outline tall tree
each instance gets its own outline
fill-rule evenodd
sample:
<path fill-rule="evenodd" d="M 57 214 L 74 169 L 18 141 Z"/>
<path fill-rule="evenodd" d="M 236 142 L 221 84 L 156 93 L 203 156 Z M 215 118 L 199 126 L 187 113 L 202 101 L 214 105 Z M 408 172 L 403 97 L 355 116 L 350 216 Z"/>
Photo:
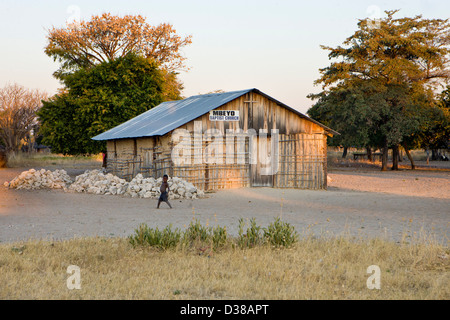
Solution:
<path fill-rule="evenodd" d="M 191 36 L 183 37 L 179 36 L 171 24 L 165 23 L 155 26 L 148 24 L 142 15 L 126 15 L 122 17 L 112 15 L 108 13 L 92 16 L 90 20 L 69 24 L 64 28 L 58 28 L 54 27 L 48 30 L 48 43 L 45 49 L 45 53 L 56 60 L 62 63 L 61 68 L 55 73 L 58 78 L 66 73 L 81 68 L 104 62 L 110 62 L 131 52 L 146 58 L 151 58 L 167 71 L 172 72 L 186 68 L 184 62 L 186 58 L 182 55 L 181 49 L 192 42 Z"/>
<path fill-rule="evenodd" d="M 192 36 L 183 37 L 177 34 L 176 30 L 171 24 L 163 23 L 156 26 L 150 25 L 142 15 L 135 15 L 115 16 L 108 13 L 92 16 L 90 20 L 69 24 L 62 28 L 53 27 L 48 30 L 47 38 L 48 42 L 45 48 L 45 53 L 56 61 L 61 63 L 60 67 L 53 75 L 62 81 L 66 75 L 83 68 L 88 68 L 100 63 L 111 62 L 132 53 L 154 61 L 163 72 L 166 80 L 164 87 L 164 96 L 166 100 L 176 100 L 181 99 L 182 82 L 177 78 L 178 71 L 189 70 L 185 63 L 186 58 L 182 55 L 182 49 L 192 42 Z"/>
<path fill-rule="evenodd" d="M 345 47 L 339 46 L 335 48 L 322 46 L 322 48 L 329 51 L 329 58 L 335 60 L 327 67 L 320 69 L 321 77 L 314 83 L 322 85 L 324 92 L 331 92 L 337 87 L 356 88 L 364 85 L 369 82 L 376 86 L 375 94 L 365 98 L 378 100 L 379 104 L 375 104 L 378 113 L 377 132 L 381 133 L 384 152 L 382 170 L 387 170 L 387 150 L 389 146 L 393 148 L 395 160 L 399 145 L 408 137 L 414 133 L 413 129 L 419 125 L 420 118 L 420 110 L 423 106 L 424 97 L 430 97 L 430 93 L 442 83 L 448 81 L 450 76 L 448 68 L 449 59 L 450 27 L 448 20 L 434 19 L 423 19 L 421 15 L 413 18 L 393 18 L 398 10 L 386 11 L 386 17 L 379 20 L 377 28 L 369 19 L 360 20 L 358 24 L 358 30 L 343 43 Z M 399 165 L 394 160 L 393 169 L 397 169 Z"/>
<path fill-rule="evenodd" d="M 17 152 L 21 146 L 22 142 L 30 133 L 35 126 L 37 117 L 36 112 L 42 107 L 42 100 L 47 97 L 47 93 L 37 90 L 31 90 L 17 84 L 10 84 L 0 89 L 0 141 L 3 141 L 5 152 L 8 154 Z"/>
<path fill-rule="evenodd" d="M 53 151 L 65 154 L 83 154 L 105 152 L 106 148 L 104 142 L 92 141 L 92 137 L 116 126 L 150 109 L 164 100 L 163 86 L 165 82 L 163 72 L 158 69 L 159 65 L 151 60 L 130 53 L 125 56 L 109 62 L 104 62 L 89 68 L 83 68 L 64 77 L 65 90 L 44 103 L 43 107 L 38 113 L 41 124 L 40 132 L 43 136 L 43 143 L 50 145 Z"/>
<path fill-rule="evenodd" d="M 44 50 L 46 54 L 62 64 L 54 74 L 64 85 L 57 95 L 46 101 L 39 115 L 41 122 L 40 132 L 43 136 L 43 142 L 52 146 L 53 151 L 68 154 L 98 153 L 105 150 L 105 143 L 92 141 L 91 137 L 103 132 L 144 112 L 163 101 L 181 99 L 182 84 L 177 77 L 179 71 L 187 69 L 182 51 L 184 47 L 191 43 L 191 36 L 183 37 L 179 36 L 171 24 L 164 23 L 154 27 L 147 23 L 145 18 L 139 15 L 127 15 L 120 17 L 107 13 L 100 15 L 92 16 L 90 20 L 69 24 L 62 28 L 54 27 L 48 30 L 48 43 Z"/>

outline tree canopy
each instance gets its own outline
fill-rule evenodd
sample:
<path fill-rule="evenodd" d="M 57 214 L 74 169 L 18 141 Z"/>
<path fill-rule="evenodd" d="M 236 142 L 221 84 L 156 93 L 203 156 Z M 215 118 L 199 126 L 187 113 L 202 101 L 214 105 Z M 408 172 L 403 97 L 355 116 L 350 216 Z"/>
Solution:
<path fill-rule="evenodd" d="M 308 112 L 309 115 L 341 132 L 342 136 L 338 141 L 344 145 L 382 147 L 387 156 L 387 148 L 391 146 L 395 152 L 400 144 L 405 146 L 424 124 L 430 111 L 435 107 L 435 91 L 450 78 L 448 67 L 449 60 L 450 28 L 448 20 L 432 19 L 425 19 L 420 16 L 412 18 L 393 18 L 398 10 L 386 11 L 387 16 L 374 24 L 368 19 L 359 20 L 358 30 L 343 42 L 345 47 L 339 46 L 335 48 L 324 46 L 322 48 L 329 51 L 329 58 L 334 61 L 327 67 L 320 69 L 321 77 L 315 81 L 316 85 L 322 84 L 323 92 L 309 97 L 318 101 Z M 387 158 L 383 157 L 382 170 L 386 169 Z"/>
<path fill-rule="evenodd" d="M 448 88 L 442 92 L 437 101 L 432 108 L 427 108 L 424 118 L 426 119 L 422 122 L 422 126 L 416 135 L 412 137 L 410 142 L 413 146 L 422 148 L 435 150 L 440 149 L 448 149 L 450 140 L 450 87 L 446 87 Z"/>
<path fill-rule="evenodd" d="M 100 63 L 113 61 L 130 53 L 134 53 L 145 58 L 151 58 L 167 72 L 172 73 L 186 68 L 184 62 L 186 58 L 182 54 L 181 49 L 192 42 L 191 36 L 182 37 L 178 35 L 172 24 L 164 23 L 154 26 L 148 24 L 143 16 L 137 15 L 114 16 L 109 13 L 92 16 L 90 20 L 69 24 L 62 28 L 54 27 L 48 30 L 48 43 L 44 50 L 46 54 L 61 63 L 61 67 L 55 74 L 56 78 L 61 78 L 66 74 L 78 69 L 92 66 Z"/>
<path fill-rule="evenodd" d="M 165 23 L 155 26 L 148 24 L 145 18 L 139 15 L 126 15 L 121 17 L 105 13 L 101 15 L 92 16 L 90 20 L 69 24 L 62 28 L 52 27 L 48 32 L 45 53 L 60 63 L 60 68 L 53 74 L 64 86 L 59 93 L 48 100 L 38 114 L 41 124 L 40 132 L 43 136 L 42 142 L 51 146 L 53 151 L 65 154 L 82 154 L 105 152 L 105 143 L 90 140 L 96 135 L 112 128 L 146 111 L 164 101 L 181 99 L 182 83 L 177 79 L 178 71 L 187 69 L 182 51 L 185 46 L 191 43 L 191 36 L 183 37 L 177 34 L 172 25 Z"/>
<path fill-rule="evenodd" d="M 109 62 L 103 62 L 88 68 L 83 68 L 64 77 L 65 90 L 59 94 L 46 101 L 38 114 L 44 143 L 52 146 L 52 151 L 65 154 L 83 154 L 105 152 L 105 142 L 92 141 L 92 137 L 112 128 L 142 113 L 164 101 L 163 87 L 165 82 L 163 72 L 158 68 L 159 64 L 150 59 L 141 57 L 133 53 L 129 54 Z"/>
<path fill-rule="evenodd" d="M 450 75 L 447 68 L 449 62 L 450 26 L 448 20 L 434 19 L 424 19 L 420 15 L 413 18 L 393 18 L 398 10 L 386 11 L 387 17 L 378 21 L 379 26 L 375 28 L 369 19 L 360 20 L 358 24 L 358 30 L 343 42 L 346 47 L 339 46 L 335 48 L 324 46 L 322 48 L 329 51 L 329 59 L 342 59 L 332 63 L 327 67 L 320 70 L 322 76 L 314 83 L 322 84 L 324 88 L 342 81 L 371 80 L 376 79 L 387 84 L 419 83 L 434 86 L 439 85 L 439 80 L 447 80 Z"/>

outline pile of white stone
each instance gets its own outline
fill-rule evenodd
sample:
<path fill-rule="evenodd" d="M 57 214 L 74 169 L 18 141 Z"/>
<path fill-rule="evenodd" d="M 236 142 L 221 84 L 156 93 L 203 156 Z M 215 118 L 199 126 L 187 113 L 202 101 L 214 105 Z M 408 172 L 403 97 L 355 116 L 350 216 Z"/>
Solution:
<path fill-rule="evenodd" d="M 5 182 L 5 187 L 20 189 L 39 189 L 43 188 L 60 189 L 70 192 L 89 193 L 103 195 L 121 195 L 136 198 L 159 198 L 162 178 L 145 178 L 140 173 L 130 182 L 109 173 L 105 174 L 100 170 L 96 170 L 86 171 L 82 174 L 77 176 L 73 182 L 67 174 L 65 170 L 59 170 L 51 171 L 42 169 L 38 171 L 33 169 L 23 172 L 10 182 Z M 205 196 L 204 192 L 196 188 L 193 184 L 176 177 L 168 178 L 169 190 L 169 199 L 197 199 Z"/>
<path fill-rule="evenodd" d="M 94 170 L 90 171 L 86 171 L 82 174 L 77 176 L 74 182 L 69 186 L 68 190 L 78 192 L 90 193 L 95 194 L 118 194 L 120 195 L 125 193 L 127 186 L 127 181 L 111 174 L 105 174 L 99 170 Z"/>
<path fill-rule="evenodd" d="M 97 194 L 114 195 L 122 195 L 135 198 L 159 198 L 160 194 L 160 187 L 162 182 L 162 178 L 155 179 L 153 178 L 144 178 L 141 173 L 137 175 L 129 182 L 109 173 L 105 174 L 99 170 L 86 171 L 84 174 L 77 176 L 74 182 L 68 189 L 72 191 Z M 169 199 L 194 199 L 204 197 L 204 192 L 196 188 L 193 184 L 176 177 L 168 178 L 169 190 Z"/>
<path fill-rule="evenodd" d="M 52 171 L 43 169 L 39 170 L 31 169 L 22 173 L 9 182 L 5 182 L 4 186 L 11 188 L 20 189 L 28 189 L 26 190 L 35 189 L 49 188 L 52 189 L 64 189 L 73 182 L 70 177 L 65 170 L 58 170 Z"/>

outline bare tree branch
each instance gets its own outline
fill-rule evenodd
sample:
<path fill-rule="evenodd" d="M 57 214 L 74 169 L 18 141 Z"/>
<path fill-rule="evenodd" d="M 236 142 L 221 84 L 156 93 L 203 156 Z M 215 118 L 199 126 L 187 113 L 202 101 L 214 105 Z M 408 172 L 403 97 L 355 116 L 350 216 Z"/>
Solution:
<path fill-rule="evenodd" d="M 3 141 L 5 149 L 7 153 L 18 151 L 23 139 L 27 136 L 36 124 L 36 113 L 42 105 L 42 100 L 47 98 L 47 94 L 38 90 L 29 90 L 17 84 L 12 84 L 0 89 L 0 141 Z"/>

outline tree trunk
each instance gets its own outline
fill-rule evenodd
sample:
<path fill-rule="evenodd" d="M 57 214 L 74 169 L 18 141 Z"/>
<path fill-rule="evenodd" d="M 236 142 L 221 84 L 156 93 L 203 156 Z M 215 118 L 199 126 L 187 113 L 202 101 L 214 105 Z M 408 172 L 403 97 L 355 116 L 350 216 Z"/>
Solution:
<path fill-rule="evenodd" d="M 6 168 L 7 166 L 7 159 L 6 152 L 2 151 L 0 151 L 0 168 Z"/>
<path fill-rule="evenodd" d="M 415 170 L 415 164 L 413 159 L 410 153 L 408 148 L 407 148 L 406 144 L 403 144 L 403 147 L 408 158 L 411 164 L 411 170 Z"/>
<path fill-rule="evenodd" d="M 347 155 L 348 149 L 347 147 L 344 147 L 343 154 L 342 153 L 342 158 L 345 159 Z"/>
<path fill-rule="evenodd" d="M 369 161 L 373 162 L 373 158 L 372 151 L 371 147 L 366 147 L 367 156 Z"/>
<path fill-rule="evenodd" d="M 431 159 L 432 161 L 436 161 L 438 157 L 437 154 L 437 150 L 435 149 L 431 149 L 432 153 Z"/>
<path fill-rule="evenodd" d="M 394 145 L 392 149 L 393 151 L 392 157 L 393 161 L 393 164 L 391 170 L 398 170 L 399 156 L 399 147 L 398 145 Z"/>
<path fill-rule="evenodd" d="M 103 159 L 102 166 L 103 168 L 107 168 L 107 153 L 102 153 L 103 157 L 102 161 Z"/>
<path fill-rule="evenodd" d="M 388 150 L 389 152 L 387 141 L 386 139 L 382 150 L 383 155 L 382 156 L 382 164 L 381 171 L 387 171 L 388 169 Z"/>

